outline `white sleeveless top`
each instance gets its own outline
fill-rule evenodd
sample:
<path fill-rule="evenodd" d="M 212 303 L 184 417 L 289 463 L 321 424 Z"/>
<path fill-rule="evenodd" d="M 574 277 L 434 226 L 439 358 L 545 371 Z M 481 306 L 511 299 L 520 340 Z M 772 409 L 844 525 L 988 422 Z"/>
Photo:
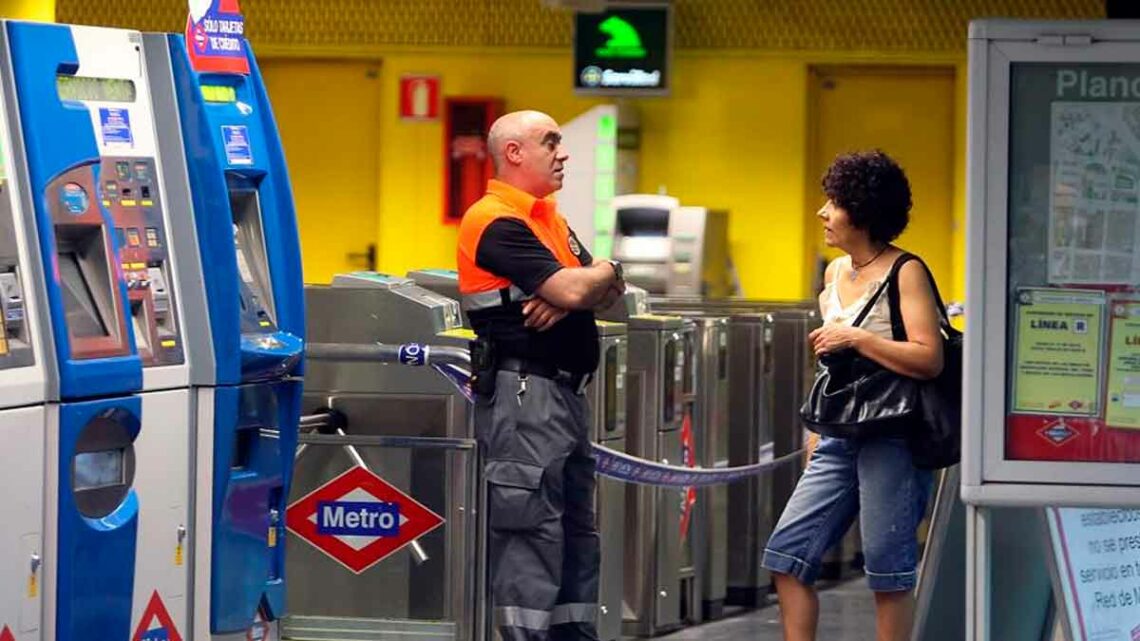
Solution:
<path fill-rule="evenodd" d="M 850 325 L 882 284 L 887 275 L 868 283 L 863 294 L 845 307 L 841 303 L 835 281 L 842 276 L 837 274 L 833 281 L 825 286 L 819 297 L 821 312 L 825 324 L 834 322 Z M 873 333 L 888 339 L 893 339 L 891 327 L 889 303 L 885 287 L 860 326 Z M 846 266 L 850 271 L 850 256 L 845 256 Z"/>

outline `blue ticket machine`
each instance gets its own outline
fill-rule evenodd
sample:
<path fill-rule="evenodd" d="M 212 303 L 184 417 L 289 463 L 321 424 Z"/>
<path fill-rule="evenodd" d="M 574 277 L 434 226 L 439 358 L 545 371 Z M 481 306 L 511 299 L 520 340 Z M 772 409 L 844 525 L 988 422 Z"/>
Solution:
<path fill-rule="evenodd" d="M 292 472 L 300 410 L 304 325 L 304 304 L 299 241 L 293 200 L 282 147 L 262 79 L 251 54 L 247 53 L 251 74 L 201 73 L 191 68 L 183 36 L 146 35 L 144 45 L 160 132 L 178 131 L 192 203 L 210 327 L 209 368 L 196 361 L 190 377 L 198 389 L 195 545 L 193 639 L 207 640 L 274 637 L 285 606 L 284 517 Z M 162 132 L 159 144 L 176 144 Z"/>
<path fill-rule="evenodd" d="M 106 38 L 111 30 L 12 22 L 3 24 L 2 66 L 14 72 L 5 81 L 6 112 L 19 116 L 23 143 L 13 150 L 13 164 L 20 164 L 29 194 L 25 216 L 37 237 L 44 278 L 42 307 L 55 353 L 49 371 L 45 450 L 45 513 L 43 570 L 43 640 L 80 641 L 94 638 L 127 639 L 131 636 L 132 601 L 139 522 L 139 501 L 134 484 L 138 462 L 135 445 L 141 431 L 143 371 L 128 305 L 127 279 L 117 257 L 118 243 L 111 211 L 104 205 L 105 183 L 116 179 L 122 160 L 131 158 L 136 132 L 129 107 L 137 93 L 132 82 L 112 77 Z"/>

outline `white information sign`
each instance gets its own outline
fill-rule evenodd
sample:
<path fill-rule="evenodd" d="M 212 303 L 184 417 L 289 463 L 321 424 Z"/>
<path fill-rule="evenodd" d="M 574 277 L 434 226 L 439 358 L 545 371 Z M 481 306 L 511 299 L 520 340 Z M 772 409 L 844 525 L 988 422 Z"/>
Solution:
<path fill-rule="evenodd" d="M 1140 641 L 1140 510 L 1061 508 L 1048 508 L 1046 511 L 1061 591 L 1072 630 L 1072 641 Z"/>

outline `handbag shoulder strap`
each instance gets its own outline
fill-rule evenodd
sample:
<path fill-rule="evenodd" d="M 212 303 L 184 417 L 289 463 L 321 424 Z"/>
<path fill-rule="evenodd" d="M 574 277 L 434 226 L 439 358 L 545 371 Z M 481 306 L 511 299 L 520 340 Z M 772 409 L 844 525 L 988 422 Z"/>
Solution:
<path fill-rule="evenodd" d="M 930 269 L 920 257 L 905 251 L 896 261 L 888 278 L 888 298 L 893 336 L 896 341 L 907 341 L 907 335 L 903 321 L 900 306 L 900 293 L 898 281 L 898 274 L 904 264 L 912 260 L 917 261 L 923 268 L 927 276 L 940 316 L 939 320 L 942 331 L 948 336 L 961 333 L 950 324 L 947 309 L 941 296 L 936 282 Z"/>

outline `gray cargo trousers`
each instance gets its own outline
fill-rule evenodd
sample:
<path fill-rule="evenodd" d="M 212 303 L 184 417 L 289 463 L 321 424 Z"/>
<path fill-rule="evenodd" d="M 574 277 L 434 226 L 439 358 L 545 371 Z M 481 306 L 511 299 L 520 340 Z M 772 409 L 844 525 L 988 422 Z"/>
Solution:
<path fill-rule="evenodd" d="M 594 510 L 595 460 L 591 452 L 588 407 L 585 397 L 567 386 L 532 374 L 524 377 L 514 371 L 498 371 L 494 397 L 479 396 L 475 404 L 476 432 L 484 458 L 488 497 L 489 567 L 494 620 L 504 641 L 577 640 L 597 641 L 596 623 L 598 606 L 599 542 Z"/>

